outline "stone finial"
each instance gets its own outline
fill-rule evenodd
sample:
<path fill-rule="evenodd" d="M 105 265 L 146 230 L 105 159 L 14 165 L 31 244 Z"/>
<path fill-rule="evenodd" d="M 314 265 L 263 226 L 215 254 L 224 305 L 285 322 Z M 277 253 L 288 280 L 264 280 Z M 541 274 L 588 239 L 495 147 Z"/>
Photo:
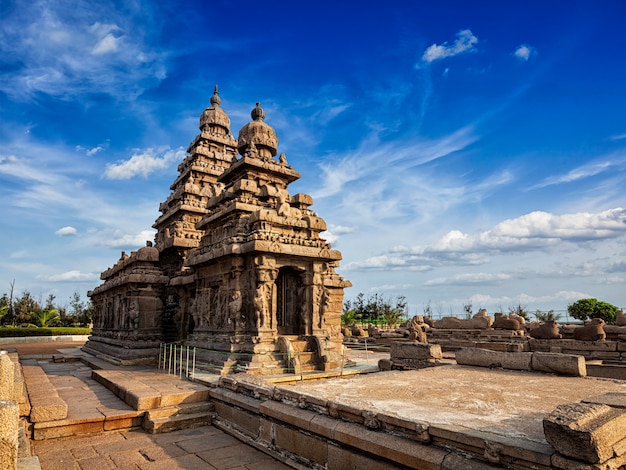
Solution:
<path fill-rule="evenodd" d="M 275 131 L 271 126 L 264 122 L 265 117 L 265 113 L 258 101 L 255 107 L 251 112 L 252 121 L 241 128 L 238 138 L 238 150 L 241 155 L 245 156 L 253 144 L 257 150 L 260 158 L 268 160 L 277 155 L 278 141 Z"/>
<path fill-rule="evenodd" d="M 224 110 L 219 107 L 221 100 L 218 93 L 218 86 L 215 85 L 213 96 L 209 99 L 211 105 L 204 110 L 200 118 L 200 123 L 199 127 L 201 131 L 225 135 L 230 134 L 230 119 Z"/>
<path fill-rule="evenodd" d="M 211 105 L 216 107 L 220 105 L 221 103 L 221 98 L 219 97 L 218 90 L 218 85 L 216 84 L 214 88 L 214 93 L 210 100 Z"/>

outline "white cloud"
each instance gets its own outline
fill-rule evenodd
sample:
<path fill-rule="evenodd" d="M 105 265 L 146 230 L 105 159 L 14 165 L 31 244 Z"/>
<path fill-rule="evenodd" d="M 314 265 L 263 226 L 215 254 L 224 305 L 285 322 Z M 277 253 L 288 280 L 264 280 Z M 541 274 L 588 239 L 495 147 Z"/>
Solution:
<path fill-rule="evenodd" d="M 99 274 L 93 273 L 83 273 L 78 270 L 72 270 L 66 272 L 57 274 L 49 275 L 40 275 L 36 276 L 36 280 L 51 282 L 76 282 L 91 281 L 95 281 L 99 279 Z"/>
<path fill-rule="evenodd" d="M 146 177 L 153 172 L 167 168 L 174 162 L 179 162 L 183 160 L 186 154 L 182 147 L 176 150 L 170 149 L 168 147 L 158 148 L 159 149 L 147 148 L 132 155 L 128 160 L 119 162 L 116 164 L 108 164 L 105 173 L 105 177 L 112 179 L 129 179 L 135 176 L 140 175 Z"/>
<path fill-rule="evenodd" d="M 94 245 L 101 246 L 106 246 L 114 248 L 125 248 L 133 250 L 146 246 L 146 241 L 154 241 L 155 230 L 142 230 L 137 233 L 128 233 L 118 229 L 105 229 L 107 230 L 95 231 L 90 231 L 90 236 Z"/>
<path fill-rule="evenodd" d="M 355 232 L 357 230 L 356 227 L 351 227 L 329 224 L 328 229 L 325 231 L 320 233 L 321 238 L 326 239 L 329 243 L 333 244 L 337 242 L 342 234 L 346 234 Z"/>
<path fill-rule="evenodd" d="M 55 232 L 56 235 L 61 236 L 71 236 L 76 235 L 77 231 L 74 227 L 70 226 L 66 226 L 61 228 Z"/>
<path fill-rule="evenodd" d="M 346 269 L 412 269 L 427 270 L 437 266 L 452 265 L 476 265 L 490 263 L 489 255 L 506 254 L 522 251 L 543 251 L 561 247 L 565 244 L 578 244 L 626 236 L 626 209 L 616 208 L 596 213 L 583 212 L 559 215 L 537 211 L 498 223 L 491 229 L 473 235 L 457 230 L 449 231 L 431 245 L 410 247 L 393 247 L 388 253 L 349 263 Z"/>
<path fill-rule="evenodd" d="M 425 286 L 448 285 L 473 285 L 478 284 L 482 285 L 489 284 L 500 284 L 504 281 L 511 280 L 511 275 L 503 273 L 494 274 L 490 273 L 465 273 L 456 275 L 450 278 L 443 277 L 431 279 L 424 283 Z"/>
<path fill-rule="evenodd" d="M 468 29 L 462 30 L 457 33 L 457 38 L 451 46 L 446 42 L 440 45 L 436 44 L 433 44 L 427 48 L 422 57 L 422 61 L 426 63 L 431 63 L 448 57 L 452 57 L 463 53 L 476 51 L 475 45 L 479 42 L 477 37 Z"/>
<path fill-rule="evenodd" d="M 525 44 L 521 44 L 523 45 L 518 46 L 514 53 L 514 56 L 520 60 L 526 62 L 530 59 L 531 56 L 536 55 L 536 50 L 530 46 Z"/>

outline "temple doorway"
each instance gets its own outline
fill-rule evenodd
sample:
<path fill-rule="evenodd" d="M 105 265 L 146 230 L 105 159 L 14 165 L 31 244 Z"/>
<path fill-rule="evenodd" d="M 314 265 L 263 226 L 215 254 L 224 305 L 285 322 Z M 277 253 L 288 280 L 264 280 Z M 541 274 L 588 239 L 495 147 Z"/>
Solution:
<path fill-rule="evenodd" d="M 280 269 L 276 282 L 277 292 L 277 321 L 278 333 L 281 335 L 299 335 L 303 333 L 302 329 L 301 314 L 302 302 L 301 295 L 302 291 L 301 286 L 301 276 L 298 271 L 290 267 L 284 267 Z"/>

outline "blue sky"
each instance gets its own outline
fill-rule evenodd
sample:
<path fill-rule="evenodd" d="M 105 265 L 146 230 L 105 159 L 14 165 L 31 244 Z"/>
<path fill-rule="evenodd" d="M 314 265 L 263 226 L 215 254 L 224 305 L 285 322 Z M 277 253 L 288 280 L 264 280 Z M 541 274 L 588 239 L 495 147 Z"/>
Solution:
<path fill-rule="evenodd" d="M 434 314 L 460 314 L 464 303 L 494 311 L 521 304 L 531 309 L 563 309 L 578 298 L 595 297 L 626 308 L 626 4 L 623 0 L 498 2 L 430 1 L 353 2 L 221 1 L 3 1 L 0 5 L 0 204 L 3 225 L 0 264 L 0 293 L 7 292 L 13 279 L 17 294 L 25 290 L 45 299 L 52 292 L 62 304 L 77 290 L 82 296 L 99 284 L 99 273 L 116 262 L 121 250 L 134 251 L 153 238 L 159 203 L 166 199 L 188 145 L 198 132 L 198 120 L 217 83 L 234 136 L 250 118 L 250 111 L 259 100 L 279 138 L 279 149 L 303 176 L 289 190 L 313 195 L 314 209 L 328 224 L 327 238 L 344 256 L 339 272 L 353 283 L 345 298 L 354 298 L 359 292 L 408 297 L 410 314 L 420 314 L 429 301 Z"/>

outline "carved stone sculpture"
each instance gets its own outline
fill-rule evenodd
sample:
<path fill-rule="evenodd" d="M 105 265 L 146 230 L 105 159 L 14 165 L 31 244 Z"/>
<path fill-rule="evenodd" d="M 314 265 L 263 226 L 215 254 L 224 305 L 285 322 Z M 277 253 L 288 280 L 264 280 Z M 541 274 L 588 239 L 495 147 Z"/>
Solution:
<path fill-rule="evenodd" d="M 518 330 L 523 329 L 522 326 L 518 320 L 510 318 L 506 316 L 502 313 L 495 313 L 494 316 L 495 318 L 492 327 L 495 329 L 514 330 Z"/>
<path fill-rule="evenodd" d="M 529 333 L 532 338 L 539 339 L 561 339 L 562 335 L 559 333 L 557 321 L 552 320 L 544 322 L 542 325 L 531 329 Z"/>
<path fill-rule="evenodd" d="M 582 327 L 575 328 L 573 331 L 573 337 L 575 340 L 588 341 L 604 341 L 606 338 L 606 334 L 604 330 L 605 321 L 599 318 L 594 318 Z"/>

